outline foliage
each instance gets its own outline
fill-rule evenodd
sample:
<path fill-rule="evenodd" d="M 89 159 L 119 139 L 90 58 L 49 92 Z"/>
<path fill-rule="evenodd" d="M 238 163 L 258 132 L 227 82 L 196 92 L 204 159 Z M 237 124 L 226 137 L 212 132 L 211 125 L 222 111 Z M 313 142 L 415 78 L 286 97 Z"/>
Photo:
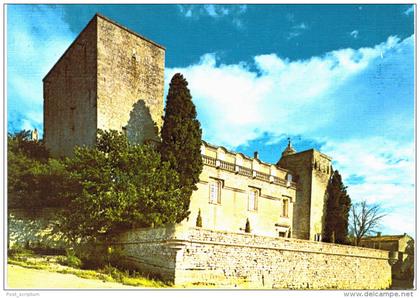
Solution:
<path fill-rule="evenodd" d="M 248 218 L 247 218 L 245 226 L 245 231 L 246 233 L 250 233 L 251 231 L 250 223 Z"/>
<path fill-rule="evenodd" d="M 50 158 L 48 158 L 48 153 L 42 142 L 30 140 L 30 134 L 27 130 L 12 135 L 8 135 L 8 200 L 9 207 L 16 208 L 22 208 L 26 210 L 31 211 L 44 207 L 58 207 L 67 204 L 61 200 L 62 196 L 61 193 L 68 185 L 68 174 L 62 161 Z"/>
<path fill-rule="evenodd" d="M 105 265 L 95 270 L 84 270 L 71 266 L 65 268 L 55 265 L 58 263 L 67 266 L 66 262 L 67 256 L 62 255 L 58 256 L 45 256 L 37 255 L 32 252 L 25 254 L 20 254 L 16 253 L 12 255 L 8 254 L 8 264 L 17 265 L 22 267 L 65 274 L 72 274 L 85 279 L 93 279 L 111 282 L 119 282 L 126 285 L 153 287 L 166 287 L 167 285 L 160 281 L 149 278 L 134 270 L 129 271 L 120 269 L 109 265 Z"/>
<path fill-rule="evenodd" d="M 71 178 L 78 185 L 65 194 L 70 202 L 63 214 L 63 222 L 61 229 L 72 242 L 82 237 L 85 242 L 94 241 L 107 241 L 120 231 L 131 228 L 140 227 L 160 226 L 167 223 L 174 223 L 183 211 L 179 203 L 181 195 L 178 176 L 176 172 L 170 168 L 168 162 L 161 162 L 160 155 L 148 145 L 130 145 L 123 134 L 115 131 L 106 132 L 99 130 L 96 148 L 79 147 L 75 149 L 74 157 L 66 161 L 67 169 L 71 174 Z"/>
<path fill-rule="evenodd" d="M 380 205 L 378 204 L 373 204 L 369 205 L 366 201 L 362 201 L 351 206 L 351 233 L 355 241 L 355 245 L 359 245 L 360 241 L 363 237 L 368 235 L 374 232 L 381 225 L 381 219 L 387 214 L 384 214 Z"/>
<path fill-rule="evenodd" d="M 42 141 L 35 140 L 31 140 L 31 131 L 27 130 L 23 130 L 12 134 L 8 133 L 8 149 L 15 153 L 21 153 L 29 158 L 41 161 L 48 159 L 49 155 L 48 151 L 44 145 Z"/>
<path fill-rule="evenodd" d="M 29 249 L 26 248 L 22 245 L 15 244 L 13 247 L 13 248 L 10 249 L 9 248 L 7 253 L 8 257 L 17 258 L 25 258 L 29 257 L 33 255 L 33 251 Z"/>
<path fill-rule="evenodd" d="M 197 116 L 196 109 L 189 91 L 187 87 L 188 83 L 181 74 L 177 73 L 173 77 L 170 83 L 165 110 L 164 122 L 161 133 L 162 141 L 160 148 L 162 159 L 169 162 L 172 169 L 175 169 L 179 175 L 179 182 L 182 189 L 182 194 L 181 204 L 183 211 L 178 213 L 177 222 L 179 222 L 189 215 L 189 205 L 192 192 L 197 189 L 196 184 L 199 180 L 199 176 L 202 170 L 201 145 L 201 139 L 202 133 Z"/>
<path fill-rule="evenodd" d="M 82 262 L 75 254 L 74 250 L 70 249 L 66 251 L 66 256 L 63 256 L 63 258 L 59 258 L 58 261 L 63 265 L 68 266 L 74 268 L 81 268 L 82 266 Z"/>
<path fill-rule="evenodd" d="M 415 271 L 414 264 L 415 260 L 414 259 L 415 244 L 413 239 L 410 239 L 407 244 L 407 246 L 405 252 L 407 256 L 405 260 L 402 260 L 401 268 L 403 280 L 404 279 L 412 282 L 414 278 L 414 269 Z"/>
<path fill-rule="evenodd" d="M 343 183 L 341 176 L 337 170 L 335 170 L 332 176 L 327 187 L 327 201 L 324 232 L 323 241 L 328 242 L 339 243 L 343 244 L 347 242 L 349 212 L 351 205 L 351 200 Z"/>
<path fill-rule="evenodd" d="M 199 210 L 196 221 L 196 226 L 198 227 L 202 227 L 202 220 L 201 213 L 201 209 L 199 209 Z"/>

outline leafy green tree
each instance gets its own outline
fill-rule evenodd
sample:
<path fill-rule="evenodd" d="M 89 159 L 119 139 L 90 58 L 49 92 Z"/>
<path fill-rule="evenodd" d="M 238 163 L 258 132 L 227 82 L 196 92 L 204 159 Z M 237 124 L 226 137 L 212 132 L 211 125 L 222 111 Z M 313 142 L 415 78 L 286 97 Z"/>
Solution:
<path fill-rule="evenodd" d="M 65 169 L 64 164 L 59 160 L 48 158 L 48 152 L 40 141 L 30 140 L 30 131 L 22 131 L 17 133 L 8 135 L 8 205 L 12 208 L 22 208 L 29 211 L 35 211 L 38 209 L 46 207 L 59 207 L 66 204 L 61 199 L 61 192 L 67 183 L 68 174 Z"/>
<path fill-rule="evenodd" d="M 46 161 L 49 157 L 48 151 L 44 145 L 42 141 L 34 140 L 31 139 L 31 131 L 27 130 L 23 130 L 12 134 L 8 133 L 8 150 L 15 153 L 21 153 L 29 158 L 41 161 Z"/>
<path fill-rule="evenodd" d="M 190 198 L 193 191 L 197 189 L 196 185 L 199 181 L 199 176 L 203 167 L 201 153 L 201 141 L 202 133 L 197 116 L 196 109 L 189 90 L 187 82 L 181 74 L 177 73 L 173 77 L 170 83 L 165 110 L 164 122 L 161 133 L 162 139 L 160 150 L 163 160 L 169 162 L 172 168 L 178 172 L 179 176 L 179 180 L 183 195 L 180 204 L 183 208 L 183 212 L 178 213 L 177 222 L 179 222 L 189 215 L 189 211 Z"/>
<path fill-rule="evenodd" d="M 103 242 L 123 230 L 138 227 L 156 227 L 168 223 L 175 223 L 179 215 L 183 210 L 179 203 L 181 195 L 179 184 L 178 174 L 169 167 L 169 163 L 161 161 L 160 156 L 150 145 L 130 145 L 124 135 L 115 131 L 99 131 L 96 148 L 79 147 L 75 149 L 74 157 L 67 159 L 67 169 L 71 174 L 72 179 L 78 185 L 66 194 L 70 202 L 63 214 L 63 224 L 61 228 L 70 240 L 82 238 L 86 241 L 99 239 Z"/>
<path fill-rule="evenodd" d="M 328 194 L 326 210 L 325 223 L 323 240 L 326 242 L 340 243 L 342 244 L 347 243 L 348 225 L 349 212 L 351 205 L 351 201 L 350 197 L 347 193 L 346 186 L 343 184 L 341 176 L 337 170 L 335 170 L 332 176 L 327 187 L 327 194 Z"/>

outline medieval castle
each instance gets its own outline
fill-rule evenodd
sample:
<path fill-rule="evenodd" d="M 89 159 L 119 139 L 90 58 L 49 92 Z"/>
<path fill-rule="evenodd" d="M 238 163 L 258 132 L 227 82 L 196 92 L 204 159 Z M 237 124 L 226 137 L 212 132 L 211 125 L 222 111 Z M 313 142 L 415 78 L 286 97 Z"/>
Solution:
<path fill-rule="evenodd" d="M 128 259 L 142 270 L 156 274 L 177 284 L 205 280 L 217 285 L 248 283 L 258 287 L 281 288 L 387 288 L 391 280 L 391 268 L 387 251 L 322 243 L 327 183 L 332 173 L 331 158 L 313 149 L 296 153 L 290 142 L 280 155 L 277 164 L 269 164 L 260 160 L 257 153 L 250 157 L 202 141 L 203 170 L 196 190 L 192 196 L 190 206 L 191 215 L 180 224 L 161 228 L 130 231 L 121 236 L 119 243 Z M 164 102 L 164 72 L 165 48 L 97 13 L 44 78 L 44 138 L 46 146 L 54 156 L 71 155 L 74 145 L 94 145 L 97 129 L 124 131 L 131 141 L 139 142 L 156 137 L 153 124 L 161 128 Z M 195 227 L 199 210 L 202 218 L 202 228 Z M 244 232 L 247 219 L 251 228 L 250 234 Z"/>
<path fill-rule="evenodd" d="M 162 124 L 164 93 L 164 70 L 165 48 L 131 31 L 100 15 L 96 15 L 44 78 L 44 138 L 47 147 L 53 155 L 70 155 L 75 145 L 94 145 L 97 129 L 114 129 L 126 132 L 131 141 L 139 142 L 154 137 L 153 122 L 160 128 Z M 191 216 L 185 220 L 184 225 L 194 226 L 198 212 L 200 209 L 204 227 L 212 229 L 236 232 L 242 231 L 248 218 L 253 234 L 315 240 L 320 241 L 322 236 L 324 207 L 326 188 L 331 172 L 331 158 L 313 149 L 297 153 L 289 143 L 276 165 L 263 162 L 259 159 L 257 154 L 252 158 L 203 142 L 202 151 L 204 166 L 198 186 L 191 199 Z"/>

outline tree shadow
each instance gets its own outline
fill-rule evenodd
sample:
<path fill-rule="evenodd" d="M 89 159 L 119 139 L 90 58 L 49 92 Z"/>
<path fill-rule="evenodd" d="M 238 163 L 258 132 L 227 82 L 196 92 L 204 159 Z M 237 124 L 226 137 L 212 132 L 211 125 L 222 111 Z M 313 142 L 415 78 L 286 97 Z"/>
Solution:
<path fill-rule="evenodd" d="M 59 210 L 55 208 L 45 208 L 29 212 L 23 209 L 8 209 L 8 248 L 23 247 L 30 249 L 39 249 L 43 248 L 58 249 L 62 249 L 66 247 L 66 244 L 62 237 L 62 233 L 56 231 L 53 227 L 57 224 Z"/>
<path fill-rule="evenodd" d="M 156 124 L 153 120 L 151 116 L 149 108 L 146 105 L 144 100 L 139 100 L 133 105 L 133 109 L 131 110 L 129 120 L 127 124 L 123 129 L 125 132 L 130 143 L 135 144 L 142 144 L 150 142 L 154 143 L 159 141 L 158 128 Z"/>

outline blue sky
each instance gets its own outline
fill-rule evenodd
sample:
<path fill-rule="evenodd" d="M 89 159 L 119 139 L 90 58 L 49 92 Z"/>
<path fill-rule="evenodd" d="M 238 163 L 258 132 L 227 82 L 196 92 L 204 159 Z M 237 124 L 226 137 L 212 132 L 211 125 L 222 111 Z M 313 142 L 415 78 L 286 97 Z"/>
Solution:
<path fill-rule="evenodd" d="M 298 151 L 315 148 L 333 157 L 335 167 L 342 175 L 354 203 L 364 199 L 371 203 L 380 203 L 388 213 L 383 222 L 383 232 L 388 233 L 414 233 L 414 7 L 410 5 L 49 5 L 8 5 L 7 10 L 7 43 L 8 131 L 36 128 L 42 130 L 42 78 L 97 11 L 129 28 L 165 46 L 166 50 L 165 86 L 175 72 L 182 72 L 188 81 L 203 129 L 205 140 L 250 155 L 257 149 L 262 159 L 269 162 L 277 162 L 289 136 Z"/>

